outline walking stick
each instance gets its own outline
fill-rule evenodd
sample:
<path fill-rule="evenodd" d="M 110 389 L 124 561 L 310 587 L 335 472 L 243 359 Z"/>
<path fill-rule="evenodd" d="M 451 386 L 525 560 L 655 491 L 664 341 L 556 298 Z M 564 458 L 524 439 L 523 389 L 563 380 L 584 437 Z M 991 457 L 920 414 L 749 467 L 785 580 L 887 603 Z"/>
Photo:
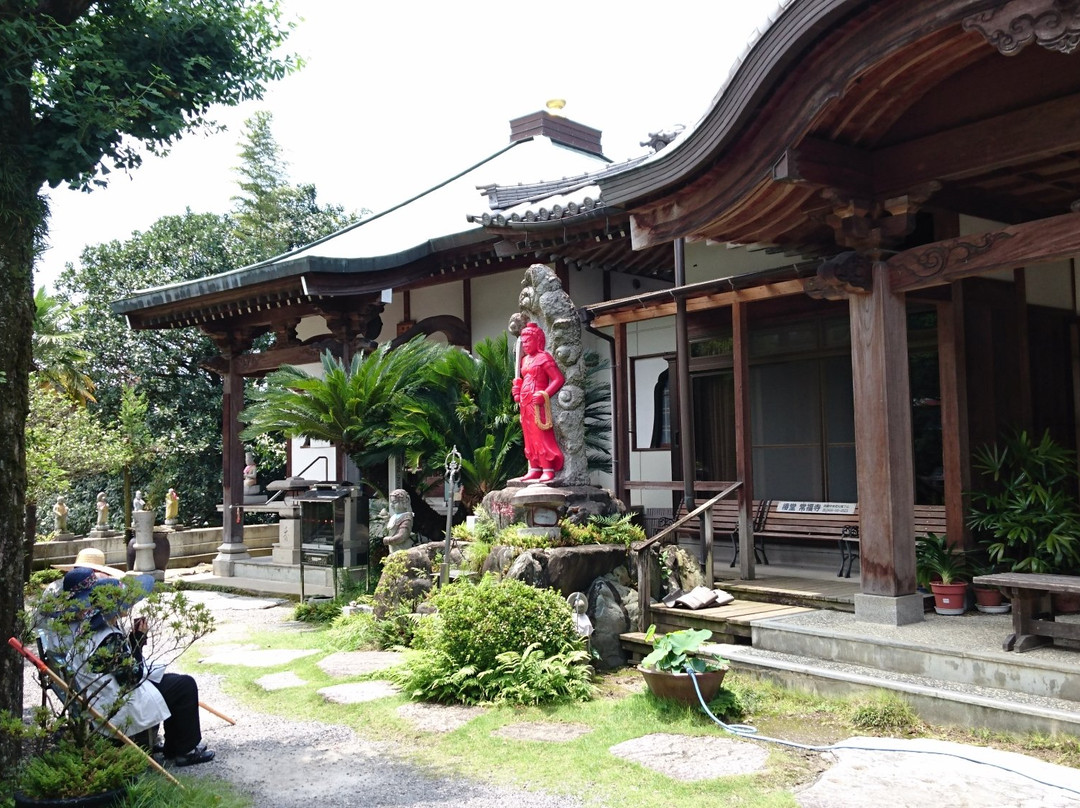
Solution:
<path fill-rule="evenodd" d="M 9 645 L 33 664 L 39 671 L 47 676 L 67 693 L 79 699 L 92 716 L 102 722 L 115 736 L 126 744 L 138 750 L 147 760 L 150 765 L 170 781 L 184 789 L 182 784 L 159 764 L 141 747 L 134 742 L 104 716 L 80 694 L 73 692 L 67 682 L 57 674 L 43 661 L 31 652 L 15 637 L 11 637 L 8 641 Z"/>
<path fill-rule="evenodd" d="M 237 721 L 218 711 L 202 701 L 199 701 L 199 706 L 213 715 L 222 719 L 231 725 L 235 725 Z"/>

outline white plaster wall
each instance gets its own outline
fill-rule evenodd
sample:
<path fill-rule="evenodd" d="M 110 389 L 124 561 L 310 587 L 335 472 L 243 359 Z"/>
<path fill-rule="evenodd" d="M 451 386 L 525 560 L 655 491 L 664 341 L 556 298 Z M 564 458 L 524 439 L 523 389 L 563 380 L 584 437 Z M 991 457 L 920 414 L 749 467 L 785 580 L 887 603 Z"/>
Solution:
<path fill-rule="evenodd" d="M 1073 299 L 1079 293 L 1074 289 L 1075 259 L 1071 260 L 1040 263 L 1026 268 L 1025 279 L 1027 303 L 1076 311 L 1080 311 L 1080 299 Z M 961 235 L 975 234 L 1000 229 L 1006 225 L 1002 223 L 962 214 L 959 218 L 959 230 Z M 1008 282 L 1014 282 L 1013 270 L 1001 270 L 984 274 L 979 277 Z"/>
<path fill-rule="evenodd" d="M 315 337 L 331 333 L 323 317 L 319 315 L 313 315 L 302 318 L 296 329 L 298 339 L 302 342 Z"/>
<path fill-rule="evenodd" d="M 1041 263 L 1028 267 L 1025 272 L 1026 297 L 1029 304 L 1038 305 L 1075 311 L 1073 284 L 1073 270 L 1071 261 Z"/>
<path fill-rule="evenodd" d="M 474 344 L 506 332 L 511 315 L 518 310 L 518 301 L 525 270 L 515 269 L 472 280 L 472 336 Z"/>
<path fill-rule="evenodd" d="M 752 250 L 740 246 L 736 247 L 710 242 L 691 242 L 686 244 L 685 261 L 687 283 L 694 283 L 776 268 L 796 263 L 797 259 L 779 253 L 771 254 L 762 249 Z"/>

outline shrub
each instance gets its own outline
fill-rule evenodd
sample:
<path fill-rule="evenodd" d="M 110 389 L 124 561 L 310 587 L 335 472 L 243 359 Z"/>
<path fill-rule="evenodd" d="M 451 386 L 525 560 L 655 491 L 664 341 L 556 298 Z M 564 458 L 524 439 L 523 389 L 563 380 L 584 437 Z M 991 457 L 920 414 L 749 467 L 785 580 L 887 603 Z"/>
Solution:
<path fill-rule="evenodd" d="M 439 591 L 432 599 L 440 614 L 425 642 L 426 650 L 410 655 L 408 668 L 397 676 L 399 683 L 416 698 L 435 701 L 472 703 L 506 701 L 517 703 L 535 703 L 570 698 L 587 698 L 591 673 L 581 642 L 574 629 L 570 608 L 556 591 L 536 589 L 518 581 L 498 581 L 488 575 L 478 584 L 460 582 Z"/>
<path fill-rule="evenodd" d="M 330 600 L 316 600 L 316 601 L 300 603 L 294 608 L 293 619 L 302 622 L 321 624 L 330 623 L 341 614 L 341 606 L 338 602 Z"/>

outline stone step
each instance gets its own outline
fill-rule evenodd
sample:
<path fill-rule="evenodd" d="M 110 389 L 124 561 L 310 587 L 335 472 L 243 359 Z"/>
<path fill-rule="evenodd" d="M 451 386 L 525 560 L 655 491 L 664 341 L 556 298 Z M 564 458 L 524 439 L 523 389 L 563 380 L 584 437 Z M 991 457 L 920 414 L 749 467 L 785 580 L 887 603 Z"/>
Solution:
<path fill-rule="evenodd" d="M 1000 644 L 1011 631 L 1010 615 L 976 615 L 949 617 L 930 614 L 920 624 L 898 627 L 879 626 L 869 631 L 867 625 L 851 623 L 851 617 L 825 612 L 815 612 L 779 619 L 757 620 L 752 625 L 752 647 L 759 652 L 773 652 L 860 666 L 890 673 L 923 676 L 960 685 L 990 688 L 1071 702 L 1074 709 L 1080 711 L 1080 677 L 1074 675 L 1080 658 L 1075 650 L 1050 647 L 1022 654 L 1004 651 Z"/>
<path fill-rule="evenodd" d="M 883 671 L 872 667 L 844 663 L 726 643 L 710 643 L 702 648 L 730 660 L 733 668 L 792 688 L 827 696 L 840 696 L 884 690 L 898 694 L 926 721 L 941 725 L 953 725 L 1011 732 L 1065 733 L 1080 737 L 1080 710 L 1075 702 L 995 688 L 961 684 L 931 677 Z M 641 632 L 621 635 L 624 647 L 639 658 L 650 649 Z"/>

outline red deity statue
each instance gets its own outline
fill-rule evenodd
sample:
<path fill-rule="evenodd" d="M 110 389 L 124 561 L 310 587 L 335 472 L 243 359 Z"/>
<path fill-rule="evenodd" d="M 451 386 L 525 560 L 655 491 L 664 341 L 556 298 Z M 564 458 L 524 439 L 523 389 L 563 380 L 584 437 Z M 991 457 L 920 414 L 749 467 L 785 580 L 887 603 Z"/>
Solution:
<path fill-rule="evenodd" d="M 552 414 L 551 399 L 563 385 L 564 377 L 553 357 L 545 350 L 546 338 L 542 328 L 531 322 L 523 327 L 520 335 L 522 356 L 519 377 L 513 381 L 513 398 L 519 405 L 524 438 L 524 450 L 529 466 L 528 472 L 520 480 L 543 483 L 552 480 L 556 472 L 563 468 L 564 457 L 556 439 Z"/>

